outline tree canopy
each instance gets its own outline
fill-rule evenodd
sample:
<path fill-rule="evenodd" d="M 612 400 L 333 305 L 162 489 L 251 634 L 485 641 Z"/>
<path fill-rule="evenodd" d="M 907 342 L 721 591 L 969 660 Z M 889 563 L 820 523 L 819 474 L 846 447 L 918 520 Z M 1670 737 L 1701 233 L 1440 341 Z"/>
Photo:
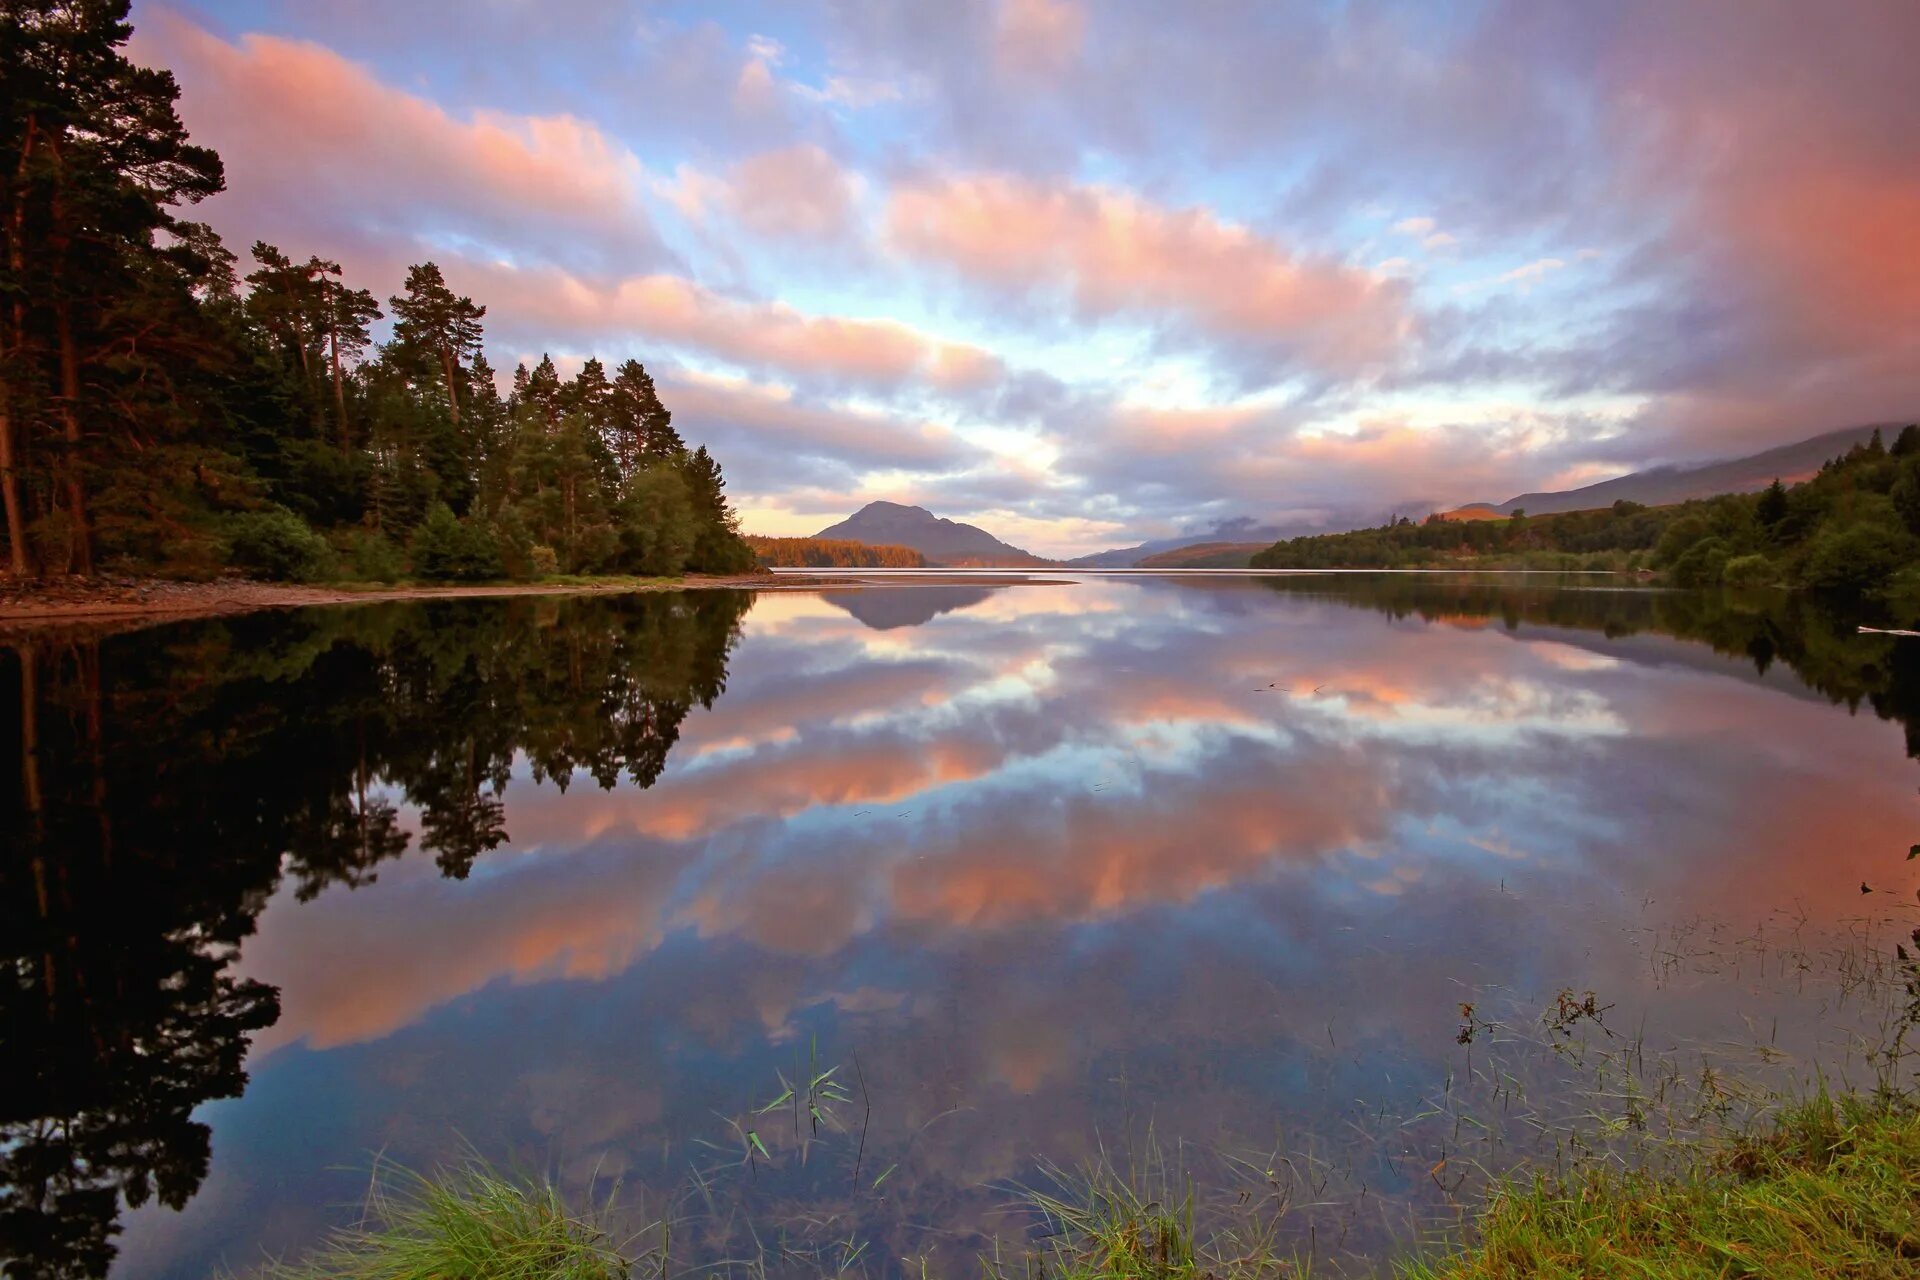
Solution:
<path fill-rule="evenodd" d="M 1920 594 L 1920 425 L 1909 425 L 1887 446 L 1879 432 L 1793 486 L 1777 481 L 1757 494 L 1732 494 L 1660 508 L 1621 501 L 1608 508 L 1535 517 L 1516 511 L 1505 520 L 1454 521 L 1436 514 L 1420 524 L 1402 517 L 1376 529 L 1301 537 L 1275 543 L 1251 558 L 1255 568 L 1397 568 L 1506 565 L 1541 568 L 1605 567 L 1656 571 L 1676 586 L 1788 586 L 1845 594 Z"/>
<path fill-rule="evenodd" d="M 208 226 L 181 219 L 180 210 L 221 191 L 220 157 L 192 143 L 177 113 L 174 77 L 126 59 L 128 0 L 0 0 L 0 172 L 8 175 L 0 218 L 0 565 L 14 578 L 126 570 L 203 577 L 232 567 L 275 576 L 387 578 L 402 575 L 738 572 L 752 568 L 716 459 L 682 441 L 652 377 L 637 358 L 623 358 L 613 376 L 590 354 L 570 380 L 546 357 L 503 396 L 482 351 L 487 307 L 457 292 L 434 262 L 416 263 L 384 305 L 333 261 L 256 241 L 246 271 Z M 375 325 L 391 319 L 391 336 L 377 343 Z"/>

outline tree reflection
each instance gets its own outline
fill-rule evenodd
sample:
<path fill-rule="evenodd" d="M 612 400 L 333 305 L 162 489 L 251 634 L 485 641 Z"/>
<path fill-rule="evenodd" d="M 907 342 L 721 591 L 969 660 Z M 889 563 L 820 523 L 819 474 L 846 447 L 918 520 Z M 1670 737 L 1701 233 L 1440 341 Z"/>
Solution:
<path fill-rule="evenodd" d="M 0 806 L 0 949 L 9 967 L 0 1002 L 0 1261 L 9 1277 L 99 1276 L 110 1266 L 122 1205 L 184 1205 L 207 1175 L 211 1134 L 193 1109 L 244 1088 L 246 1036 L 277 1020 L 278 991 L 230 971 L 264 904 L 284 880 L 305 900 L 331 885 L 362 886 L 410 844 L 401 809 L 416 810 L 421 843 L 447 875 L 465 876 L 477 858 L 508 840 L 502 798 L 516 754 L 559 787 L 578 769 L 608 788 L 624 777 L 645 788 L 659 777 L 686 714 L 724 691 L 727 659 L 750 596 L 705 592 L 615 599 L 466 602 L 261 615 L 100 640 L 25 640 L 0 650 L 0 720 L 20 726 L 0 747 L 14 802 Z"/>
<path fill-rule="evenodd" d="M 1775 662 L 1784 663 L 1804 685 L 1855 711 L 1863 704 L 1904 728 L 1908 755 L 1920 758 L 1920 644 L 1898 636 L 1859 633 L 1861 622 L 1886 622 L 1805 593 L 1639 590 L 1592 586 L 1592 579 L 1528 582 L 1494 578 L 1448 578 L 1438 575 L 1355 575 L 1259 578 L 1269 590 L 1373 608 L 1394 617 L 1434 620 L 1498 618 L 1511 630 L 1527 624 L 1597 631 L 1614 640 L 1641 633 L 1666 635 L 1704 644 L 1723 654 L 1746 659 L 1764 676 Z"/>

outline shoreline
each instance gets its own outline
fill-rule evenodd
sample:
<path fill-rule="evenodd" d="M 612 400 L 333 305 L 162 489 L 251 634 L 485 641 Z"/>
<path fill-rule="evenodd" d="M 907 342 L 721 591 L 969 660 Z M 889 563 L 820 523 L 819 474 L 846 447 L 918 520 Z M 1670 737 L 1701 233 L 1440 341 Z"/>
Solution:
<path fill-rule="evenodd" d="M 1019 585 L 1022 580 L 1000 571 L 984 570 L 976 576 L 897 573 L 876 577 L 855 569 L 846 573 L 697 575 L 676 579 L 616 578 L 562 582 L 426 585 L 419 584 L 313 585 L 229 579 L 200 582 L 150 578 L 133 578 L 27 585 L 0 583 L 0 632 L 34 631 L 74 624 L 120 623 L 151 624 L 236 615 L 264 610 L 428 600 L 535 596 L 627 594 L 689 590 L 808 591 L 860 589 L 901 585 L 957 584 Z"/>
<path fill-rule="evenodd" d="M 199 582 L 139 578 L 26 587 L 0 587 L 0 628 L 26 628 L 73 623 L 136 620 L 160 622 L 233 615 L 271 609 L 452 598 L 612 594 L 694 589 L 767 589 L 779 586 L 769 575 L 738 575 L 676 579 L 615 579 L 566 583 L 541 582 L 436 586 L 415 584 L 350 586 L 309 585 L 234 579 Z"/>

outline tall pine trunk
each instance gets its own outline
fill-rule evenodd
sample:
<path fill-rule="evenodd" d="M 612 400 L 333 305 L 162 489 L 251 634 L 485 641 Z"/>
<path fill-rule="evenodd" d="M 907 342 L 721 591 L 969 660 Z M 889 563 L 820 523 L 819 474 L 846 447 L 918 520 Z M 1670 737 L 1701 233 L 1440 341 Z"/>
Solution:
<path fill-rule="evenodd" d="M 343 456 L 349 456 L 351 447 L 339 346 L 337 313 L 330 316 L 329 338 L 330 358 L 333 388 L 338 420 L 338 431 L 340 448 Z"/>
<path fill-rule="evenodd" d="M 451 426 L 458 428 L 460 417 L 456 383 L 456 363 L 450 348 L 443 343 L 441 347 L 441 357 L 449 398 L 450 416 Z"/>
<path fill-rule="evenodd" d="M 81 472 L 82 435 L 79 417 L 80 394 L 79 355 L 73 332 L 66 268 L 71 236 L 63 194 L 65 171 L 59 145 L 49 142 L 49 150 L 60 176 L 54 187 L 50 203 L 51 233 L 48 237 L 51 283 L 50 292 L 55 317 L 59 380 L 56 402 L 67 449 L 62 468 L 71 527 L 72 547 L 68 569 L 89 577 L 93 572 L 91 536 L 87 523 L 84 484 Z"/>
<path fill-rule="evenodd" d="M 63 298 L 56 298 L 55 306 L 60 372 L 60 416 L 68 452 L 64 467 L 69 514 L 73 524 L 73 568 L 84 577 L 93 574 L 91 533 L 87 523 L 85 494 L 81 468 L 82 437 L 79 416 L 80 389 L 78 352 L 73 336 L 69 303 Z"/>
<path fill-rule="evenodd" d="M 24 516 L 19 491 L 15 450 L 15 432 L 10 399 L 10 387 L 0 381 L 0 504 L 3 504 L 9 545 L 9 571 L 13 576 L 23 578 L 29 575 Z"/>
<path fill-rule="evenodd" d="M 25 347 L 25 188 L 27 169 L 37 131 L 37 119 L 29 115 L 22 144 L 20 163 L 10 190 L 6 231 L 8 270 L 16 289 L 8 315 L 9 324 L 4 343 L 0 347 L 0 361 L 17 358 Z M 4 508 L 9 546 L 9 568 L 14 577 L 27 577 L 30 571 L 25 529 L 26 522 L 18 476 L 23 436 L 19 436 L 11 383 L 0 379 L 0 503 Z"/>

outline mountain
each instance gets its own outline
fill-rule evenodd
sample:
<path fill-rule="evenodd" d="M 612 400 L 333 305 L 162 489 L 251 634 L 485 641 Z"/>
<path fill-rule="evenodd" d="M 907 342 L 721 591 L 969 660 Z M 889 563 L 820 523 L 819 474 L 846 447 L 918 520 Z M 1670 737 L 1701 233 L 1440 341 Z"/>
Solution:
<path fill-rule="evenodd" d="M 931 564 L 954 567 L 1029 567 L 1054 563 L 1003 542 L 976 526 L 941 518 L 922 508 L 876 500 L 850 517 L 813 535 L 819 539 L 841 540 L 876 545 L 905 546 L 922 554 Z"/>
<path fill-rule="evenodd" d="M 1267 548 L 1267 543 L 1202 542 L 1152 554 L 1137 561 L 1134 567 L 1145 569 L 1177 569 L 1210 568 L 1243 569 L 1248 567 L 1252 554 Z"/>
<path fill-rule="evenodd" d="M 1149 558 L 1204 544 L 1245 543 L 1263 548 L 1275 541 L 1305 534 L 1327 531 L 1323 524 L 1261 525 L 1249 516 L 1217 522 L 1206 530 L 1163 539 L 1149 540 L 1135 546 L 1116 548 L 1076 558 L 1067 562 L 1070 566 L 1086 568 L 1122 568 L 1139 566 Z"/>
<path fill-rule="evenodd" d="M 1608 507 L 1621 499 L 1655 507 L 1736 492 L 1753 492 L 1767 487 L 1776 477 L 1789 485 L 1815 474 L 1824 462 L 1867 440 L 1877 428 L 1890 440 L 1902 424 L 1884 423 L 1845 428 L 1745 457 L 1687 467 L 1663 467 L 1630 474 L 1569 491 L 1526 493 L 1496 506 L 1475 502 L 1448 514 L 1460 518 L 1486 518 L 1489 513 L 1506 516 L 1518 508 L 1535 515 Z"/>

